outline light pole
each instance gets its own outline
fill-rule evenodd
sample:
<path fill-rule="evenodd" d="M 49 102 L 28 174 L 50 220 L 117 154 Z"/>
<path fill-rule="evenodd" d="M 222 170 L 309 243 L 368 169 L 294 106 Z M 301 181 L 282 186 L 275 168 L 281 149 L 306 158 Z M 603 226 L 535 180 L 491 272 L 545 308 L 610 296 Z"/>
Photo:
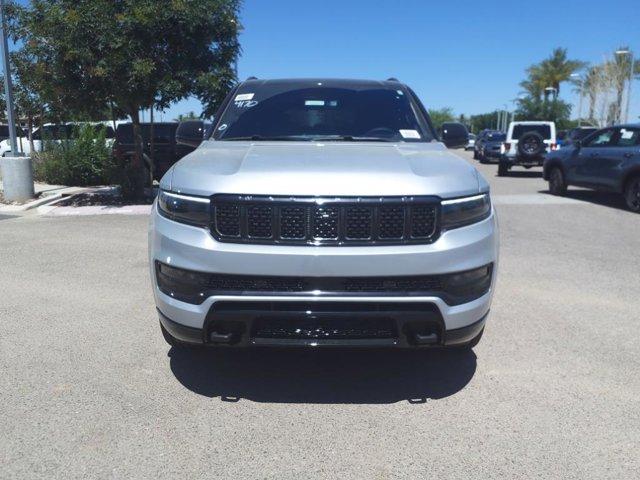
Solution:
<path fill-rule="evenodd" d="M 629 55 L 630 59 L 630 65 L 629 82 L 627 91 L 627 95 L 625 113 L 625 124 L 628 120 L 630 105 L 631 94 L 632 88 L 633 78 L 635 67 L 635 59 L 630 49 L 623 49 L 615 51 L 616 55 Z"/>
<path fill-rule="evenodd" d="M 8 202 L 24 202 L 35 196 L 31 158 L 22 156 L 17 147 L 12 88 L 5 11 L 5 0 L 0 0 L 0 28 L 2 37 L 1 46 L 2 62 L 4 67 L 5 85 L 5 90 L 7 109 L 8 126 L 10 138 L 11 154 L 0 160 L 0 170 L 2 174 L 4 197 Z"/>
<path fill-rule="evenodd" d="M 581 75 L 580 75 L 576 73 L 570 75 L 573 78 L 577 78 L 579 83 L 579 96 L 578 119 L 578 127 L 582 126 L 581 125 L 582 111 L 583 106 L 584 88 L 584 80 Z"/>
<path fill-rule="evenodd" d="M 1 19 L 1 23 L 0 27 L 2 35 L 2 56 L 4 71 L 4 77 L 8 125 L 10 138 L 11 154 L 15 156 L 20 156 L 17 147 L 17 141 L 15 123 L 14 113 L 13 94 L 8 45 L 5 11 L 5 0 L 0 0 Z"/>

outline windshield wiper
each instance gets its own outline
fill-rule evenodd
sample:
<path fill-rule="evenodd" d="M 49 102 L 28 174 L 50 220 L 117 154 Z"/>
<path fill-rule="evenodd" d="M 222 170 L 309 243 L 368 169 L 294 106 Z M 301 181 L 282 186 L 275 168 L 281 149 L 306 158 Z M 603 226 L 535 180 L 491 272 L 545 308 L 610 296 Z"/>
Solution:
<path fill-rule="evenodd" d="M 395 142 L 395 140 L 378 137 L 350 136 L 352 135 L 332 135 L 334 136 L 313 137 L 311 141 L 338 141 L 371 142 Z"/>
<path fill-rule="evenodd" d="M 307 137 L 297 136 L 269 136 L 253 135 L 251 136 L 231 137 L 227 138 L 223 137 L 219 139 L 222 141 L 307 141 L 311 140 Z"/>

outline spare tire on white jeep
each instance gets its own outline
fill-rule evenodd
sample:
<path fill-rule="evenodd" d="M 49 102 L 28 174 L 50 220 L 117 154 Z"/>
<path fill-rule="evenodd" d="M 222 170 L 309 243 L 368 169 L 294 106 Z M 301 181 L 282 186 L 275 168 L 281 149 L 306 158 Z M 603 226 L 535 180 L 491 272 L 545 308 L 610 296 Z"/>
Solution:
<path fill-rule="evenodd" d="M 503 176 L 507 174 L 510 168 L 514 166 L 522 166 L 528 169 L 537 166 L 542 166 L 547 153 L 556 148 L 556 128 L 554 122 L 540 121 L 527 121 L 525 122 L 512 122 L 509 127 L 506 140 L 504 144 L 504 153 L 499 163 L 498 175 Z"/>

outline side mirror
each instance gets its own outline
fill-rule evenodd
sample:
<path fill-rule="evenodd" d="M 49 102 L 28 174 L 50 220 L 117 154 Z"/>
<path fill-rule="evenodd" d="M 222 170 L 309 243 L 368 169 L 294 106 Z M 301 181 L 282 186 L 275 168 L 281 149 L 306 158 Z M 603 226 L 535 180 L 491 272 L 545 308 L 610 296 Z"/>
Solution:
<path fill-rule="evenodd" d="M 205 123 L 201 120 L 190 120 L 188 121 L 184 121 L 179 124 L 176 131 L 176 143 L 196 148 L 201 144 L 204 139 L 205 128 Z"/>
<path fill-rule="evenodd" d="M 444 123 L 442 126 L 441 138 L 444 144 L 449 148 L 463 148 L 468 144 L 469 134 L 466 126 L 460 123 Z"/>
<path fill-rule="evenodd" d="M 580 149 L 582 146 L 582 141 L 578 139 L 577 139 L 573 141 L 573 145 L 576 149 Z"/>

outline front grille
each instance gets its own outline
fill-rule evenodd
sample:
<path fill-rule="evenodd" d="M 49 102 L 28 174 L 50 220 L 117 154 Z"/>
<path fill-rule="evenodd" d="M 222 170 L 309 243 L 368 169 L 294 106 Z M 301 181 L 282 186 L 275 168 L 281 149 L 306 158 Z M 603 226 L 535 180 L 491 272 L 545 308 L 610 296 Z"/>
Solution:
<path fill-rule="evenodd" d="M 432 197 L 391 197 L 381 198 L 363 197 L 347 198 L 283 197 L 218 195 L 213 198 L 213 219 L 211 230 L 218 241 L 237 243 L 334 245 L 361 245 L 419 243 L 431 243 L 438 238 L 439 199 Z"/>
<path fill-rule="evenodd" d="M 201 286 L 213 292 L 220 294 L 248 294 L 253 293 L 290 294 L 311 294 L 315 292 L 345 294 L 421 294 L 439 292 L 443 290 L 443 277 L 438 275 L 392 277 L 328 277 L 324 278 L 308 277 L 262 276 L 213 274 L 201 274 L 204 280 Z"/>

